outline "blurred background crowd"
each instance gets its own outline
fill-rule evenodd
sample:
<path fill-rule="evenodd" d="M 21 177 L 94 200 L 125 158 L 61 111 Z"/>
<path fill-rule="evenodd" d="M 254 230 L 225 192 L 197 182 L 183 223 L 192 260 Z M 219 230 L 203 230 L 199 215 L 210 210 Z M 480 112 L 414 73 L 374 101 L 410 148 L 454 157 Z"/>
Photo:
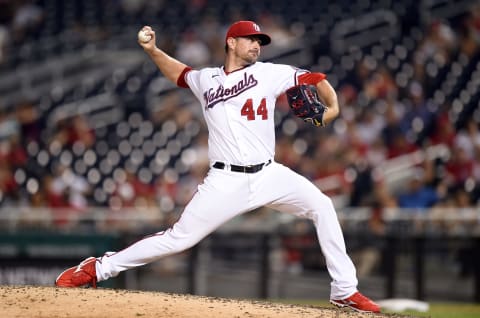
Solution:
<path fill-rule="evenodd" d="M 298 120 L 290 114 L 284 96 L 278 99 L 276 118 L 277 147 L 276 160 L 289 166 L 313 181 L 334 200 L 338 208 L 371 207 L 379 217 L 385 208 L 431 209 L 438 211 L 480 210 L 480 5 L 475 1 L 392 1 L 388 0 L 338 1 L 243 1 L 239 2 L 195 0 L 163 1 L 124 0 L 116 1 L 0 0 L 0 207 L 62 207 L 79 214 L 93 206 L 117 210 L 127 207 L 158 207 L 164 215 L 175 214 L 185 205 L 209 168 L 206 154 L 207 134 L 198 104 L 187 90 L 178 89 L 167 83 L 136 42 L 136 32 L 144 25 L 151 25 L 156 32 L 158 46 L 187 64 L 197 67 L 223 64 L 225 30 L 231 22 L 241 19 L 254 19 L 273 40 L 273 44 L 264 50 L 262 58 L 325 73 L 339 95 L 342 115 L 328 128 L 317 129 Z"/>

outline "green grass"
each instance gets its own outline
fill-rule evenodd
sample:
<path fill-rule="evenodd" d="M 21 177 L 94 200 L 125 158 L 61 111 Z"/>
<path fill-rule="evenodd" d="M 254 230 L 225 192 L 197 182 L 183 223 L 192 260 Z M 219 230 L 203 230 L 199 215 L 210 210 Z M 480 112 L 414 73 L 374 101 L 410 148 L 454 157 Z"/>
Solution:
<path fill-rule="evenodd" d="M 430 308 L 428 312 L 419 312 L 413 311 L 395 312 L 398 314 L 412 316 L 412 318 L 419 317 L 442 318 L 480 318 L 480 304 L 451 303 L 430 303 Z M 327 307 L 333 307 L 329 303 L 324 301 L 304 300 L 276 300 L 276 301 L 290 304 L 309 305 Z M 394 313 L 392 312 L 384 312 L 387 313 Z"/>

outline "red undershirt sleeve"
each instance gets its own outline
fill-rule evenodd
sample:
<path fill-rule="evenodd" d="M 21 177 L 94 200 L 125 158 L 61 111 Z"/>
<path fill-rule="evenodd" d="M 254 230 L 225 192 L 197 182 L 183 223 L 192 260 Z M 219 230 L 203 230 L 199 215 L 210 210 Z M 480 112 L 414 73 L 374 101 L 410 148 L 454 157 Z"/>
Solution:
<path fill-rule="evenodd" d="M 307 73 L 303 74 L 298 77 L 298 83 L 299 85 L 304 84 L 315 85 L 326 78 L 326 75 L 322 73 L 317 73 Z"/>
<path fill-rule="evenodd" d="M 192 68 L 188 66 L 186 67 L 185 67 L 181 74 L 179 76 L 177 80 L 177 86 L 180 87 L 185 88 L 189 88 L 189 86 L 186 81 L 185 78 L 186 73 L 193 69 Z"/>

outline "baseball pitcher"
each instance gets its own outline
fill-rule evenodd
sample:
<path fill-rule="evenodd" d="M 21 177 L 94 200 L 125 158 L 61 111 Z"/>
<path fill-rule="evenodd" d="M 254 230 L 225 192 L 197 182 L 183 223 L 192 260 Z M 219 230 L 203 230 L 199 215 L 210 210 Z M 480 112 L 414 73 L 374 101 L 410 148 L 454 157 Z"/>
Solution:
<path fill-rule="evenodd" d="M 91 257 L 60 274 L 55 283 L 59 287 L 96 286 L 97 282 L 117 276 L 120 272 L 152 262 L 169 255 L 181 252 L 193 246 L 221 225 L 236 216 L 264 206 L 313 221 L 332 281 L 330 300 L 335 306 L 348 307 L 361 312 L 380 312 L 379 306 L 358 291 L 355 266 L 347 254 L 343 236 L 332 201 L 307 179 L 274 160 L 275 141 L 274 110 L 277 97 L 285 92 L 294 114 L 317 127 L 327 125 L 339 115 L 337 95 L 324 74 L 311 72 L 287 65 L 258 62 L 262 46 L 270 44 L 271 40 L 254 21 L 239 21 L 230 25 L 225 38 L 225 64 L 220 67 L 210 67 L 196 70 L 168 55 L 156 46 L 155 31 L 149 26 L 142 27 L 139 43 L 166 78 L 184 88 L 189 88 L 199 101 L 209 132 L 208 138 L 210 170 L 190 202 L 186 206 L 179 220 L 168 230 L 151 235 L 118 252 L 111 252 L 97 258 Z"/>

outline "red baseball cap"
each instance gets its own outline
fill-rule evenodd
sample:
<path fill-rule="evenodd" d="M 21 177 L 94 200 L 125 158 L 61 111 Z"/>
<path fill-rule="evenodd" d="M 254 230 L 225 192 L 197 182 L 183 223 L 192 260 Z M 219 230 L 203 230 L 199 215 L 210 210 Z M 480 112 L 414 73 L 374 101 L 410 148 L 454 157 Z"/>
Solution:
<path fill-rule="evenodd" d="M 255 22 L 251 21 L 237 21 L 230 26 L 227 32 L 226 36 L 225 41 L 230 37 L 243 37 L 255 35 L 260 39 L 262 45 L 268 45 L 271 41 L 271 37 L 266 34 L 261 32 L 260 27 Z"/>

